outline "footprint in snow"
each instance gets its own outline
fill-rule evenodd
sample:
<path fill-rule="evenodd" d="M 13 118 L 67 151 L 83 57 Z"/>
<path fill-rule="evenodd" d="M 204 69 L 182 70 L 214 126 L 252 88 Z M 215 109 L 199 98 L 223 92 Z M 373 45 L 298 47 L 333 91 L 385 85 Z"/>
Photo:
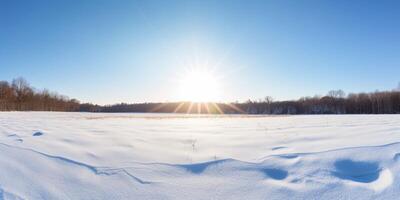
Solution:
<path fill-rule="evenodd" d="M 339 160 L 334 163 L 335 169 L 336 169 L 333 173 L 333 175 L 341 179 L 351 180 L 352 181 L 364 183 L 370 183 L 378 179 L 381 171 L 381 169 L 378 162 L 371 162 L 355 161 L 347 159 L 343 159 L 345 160 Z"/>
<path fill-rule="evenodd" d="M 21 137 L 16 134 L 10 134 L 6 137 L 12 138 L 15 140 L 13 141 L 22 142 L 23 142 L 23 139 L 19 138 Z"/>
<path fill-rule="evenodd" d="M 38 132 L 33 133 L 33 136 L 42 136 L 43 134 L 43 133 L 38 131 Z"/>
<path fill-rule="evenodd" d="M 288 171 L 280 169 L 274 168 L 266 168 L 261 170 L 265 175 L 273 179 L 277 180 L 281 180 L 285 179 L 288 175 Z"/>
<path fill-rule="evenodd" d="M 394 178 L 392 172 L 388 169 L 381 167 L 379 162 L 369 161 L 366 162 L 362 161 L 355 161 L 348 159 L 343 160 L 339 160 L 334 163 L 336 170 L 333 174 L 338 178 L 355 182 L 360 186 L 360 184 L 366 186 L 371 189 L 375 190 L 377 192 L 381 191 L 393 184 Z"/>

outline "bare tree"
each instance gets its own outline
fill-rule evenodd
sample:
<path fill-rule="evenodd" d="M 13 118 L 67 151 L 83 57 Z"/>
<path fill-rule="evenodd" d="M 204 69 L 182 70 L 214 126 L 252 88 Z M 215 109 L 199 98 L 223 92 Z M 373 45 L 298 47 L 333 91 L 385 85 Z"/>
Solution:
<path fill-rule="evenodd" d="M 328 92 L 327 96 L 334 98 L 344 98 L 345 96 L 345 92 L 343 90 L 339 89 L 340 90 L 332 90 Z"/>
<path fill-rule="evenodd" d="M 273 102 L 273 97 L 269 96 L 267 96 L 264 98 L 264 102 L 266 103 L 266 111 L 265 109 L 264 114 L 269 114 L 273 113 L 271 111 L 271 105 Z"/>

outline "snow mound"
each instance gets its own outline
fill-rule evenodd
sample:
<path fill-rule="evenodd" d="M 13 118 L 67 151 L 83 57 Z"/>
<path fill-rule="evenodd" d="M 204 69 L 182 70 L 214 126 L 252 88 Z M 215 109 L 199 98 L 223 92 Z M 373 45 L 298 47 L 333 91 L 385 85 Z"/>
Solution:
<path fill-rule="evenodd" d="M 399 174 L 399 164 L 397 158 L 400 143 L 381 146 L 349 148 L 325 152 L 290 155 L 273 155 L 258 163 L 253 163 L 230 159 L 217 160 L 208 162 L 189 164 L 145 163 L 137 163 L 120 167 L 96 166 L 59 156 L 50 155 L 45 153 L 29 149 L 0 144 L 0 178 L 4 199 L 83 199 L 87 197 L 105 199 L 128 199 L 133 196 L 155 199 L 184 199 L 190 196 L 194 199 L 209 199 L 214 198 L 227 199 L 241 199 L 246 196 L 261 200 L 267 196 L 271 199 L 292 198 L 315 198 L 321 195 L 330 198 L 345 195 L 352 199 L 363 199 L 384 197 L 394 195 L 389 192 L 378 195 L 386 190 L 393 191 L 400 189 L 398 183 L 393 185 L 395 178 L 393 174 Z M 286 162 L 294 158 L 295 162 Z"/>

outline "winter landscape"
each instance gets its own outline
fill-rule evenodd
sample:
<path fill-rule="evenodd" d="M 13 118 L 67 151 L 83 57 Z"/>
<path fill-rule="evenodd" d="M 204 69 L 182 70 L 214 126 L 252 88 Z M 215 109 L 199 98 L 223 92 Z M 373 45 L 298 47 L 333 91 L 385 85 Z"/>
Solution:
<path fill-rule="evenodd" d="M 148 114 L 107 114 L 28 112 L 0 112 L 0 189 L 1 199 L 131 199 L 136 196 L 140 199 L 397 199 L 400 187 L 399 183 L 400 159 L 400 122 L 400 115 L 354 115 L 282 116 L 214 115 Z"/>
<path fill-rule="evenodd" d="M 400 1 L 384 0 L 109 0 L 0 0 L 0 200 L 389 200 L 400 199 Z"/>

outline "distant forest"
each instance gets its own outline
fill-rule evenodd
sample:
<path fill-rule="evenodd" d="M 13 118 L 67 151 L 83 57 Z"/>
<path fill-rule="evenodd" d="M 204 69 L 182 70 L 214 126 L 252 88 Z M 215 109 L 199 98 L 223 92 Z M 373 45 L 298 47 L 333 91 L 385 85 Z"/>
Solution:
<path fill-rule="evenodd" d="M 32 88 L 24 78 L 17 78 L 10 82 L 4 81 L 0 81 L 0 111 L 57 111 L 80 112 L 116 112 L 167 113 L 191 113 L 214 114 L 400 114 L 400 87 L 391 91 L 379 91 L 368 93 L 351 93 L 347 95 L 341 90 L 333 90 L 328 92 L 326 96 L 303 97 L 297 100 L 285 101 L 274 101 L 273 98 L 267 96 L 265 99 L 255 101 L 249 100 L 242 103 L 198 103 L 184 102 L 162 103 L 147 103 L 125 104 L 125 103 L 103 106 L 87 103 L 81 103 L 77 100 L 46 90 L 39 90 Z"/>
<path fill-rule="evenodd" d="M 69 99 L 68 97 L 46 90 L 37 90 L 30 86 L 28 82 L 23 78 L 16 78 L 10 83 L 6 81 L 0 81 L 0 111 L 80 111 L 80 104 L 78 100 L 74 99 Z"/>

